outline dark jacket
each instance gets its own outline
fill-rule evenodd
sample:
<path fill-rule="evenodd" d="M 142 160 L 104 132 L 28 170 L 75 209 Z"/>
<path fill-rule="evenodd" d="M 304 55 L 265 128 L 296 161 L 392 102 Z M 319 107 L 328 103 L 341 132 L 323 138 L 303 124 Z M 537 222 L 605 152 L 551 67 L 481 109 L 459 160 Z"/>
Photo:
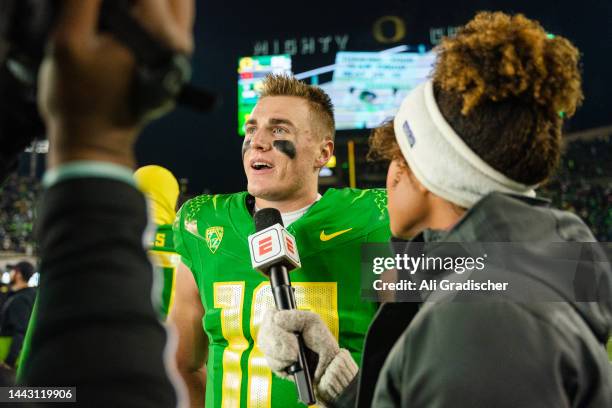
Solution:
<path fill-rule="evenodd" d="M 479 282 L 497 275 L 521 290 L 488 293 L 466 292 L 456 296 L 439 296 L 431 303 L 434 293 L 423 293 L 424 305 L 416 312 L 415 303 L 386 304 L 382 306 L 367 335 L 360 379 L 352 384 L 342 396 L 344 406 L 350 406 L 356 397 L 358 407 L 409 407 L 413 408 L 472 407 L 612 407 L 612 370 L 605 351 L 605 345 L 612 326 L 612 273 L 608 262 L 578 262 L 576 280 L 571 281 L 557 273 L 558 269 L 512 259 L 510 271 L 492 268 L 470 277 Z M 549 248 L 545 243 L 593 242 L 594 238 L 582 221 L 573 214 L 548 208 L 543 201 L 494 193 L 486 197 L 469 210 L 457 225 L 446 234 L 427 230 L 413 241 L 436 242 L 531 242 L 523 250 L 554 259 L 557 254 L 541 254 Z M 432 245 L 426 252 L 428 256 L 444 256 L 445 247 Z M 401 337 L 393 337 L 401 331 Z"/>
<path fill-rule="evenodd" d="M 5 361 L 9 366 L 14 367 L 21 350 L 36 295 L 36 288 L 27 287 L 10 293 L 2 306 L 0 314 L 0 337 L 11 337 L 12 341 L 7 355 Z"/>
<path fill-rule="evenodd" d="M 40 244 L 40 284 L 36 319 L 34 323 L 29 352 L 21 371 L 21 383 L 30 386 L 75 386 L 78 406 L 93 407 L 175 407 L 177 396 L 165 369 L 163 358 L 167 335 L 153 306 L 151 293 L 153 274 L 144 247 L 143 233 L 147 224 L 145 199 L 137 189 L 123 182 L 101 178 L 84 178 L 63 181 L 49 188 L 42 196 L 37 231 Z"/>

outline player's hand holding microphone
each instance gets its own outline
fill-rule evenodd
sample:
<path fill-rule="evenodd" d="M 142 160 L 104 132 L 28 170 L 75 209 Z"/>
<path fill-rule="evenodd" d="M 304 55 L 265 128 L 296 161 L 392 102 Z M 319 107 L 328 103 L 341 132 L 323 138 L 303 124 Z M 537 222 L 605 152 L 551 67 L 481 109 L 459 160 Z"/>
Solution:
<path fill-rule="evenodd" d="M 312 312 L 299 310 L 287 310 L 281 311 L 271 310 L 264 316 L 258 339 L 258 346 L 262 350 L 269 365 L 276 375 L 285 378 L 289 378 L 285 369 L 297 361 L 298 349 L 295 333 L 301 333 L 305 345 L 319 357 L 313 378 L 317 399 L 324 403 L 331 401 L 339 395 L 349 384 L 357 374 L 358 367 L 348 350 L 340 348 L 336 340 L 318 314 Z"/>
<path fill-rule="evenodd" d="M 270 276 L 272 289 L 278 310 L 270 310 L 264 316 L 257 340 L 258 347 L 262 350 L 269 365 L 277 376 L 295 380 L 301 400 L 309 405 L 315 401 L 306 401 L 303 395 L 309 392 L 303 389 L 308 384 L 299 384 L 304 380 L 295 374 L 296 368 L 308 377 L 306 382 L 314 381 L 314 390 L 319 404 L 329 402 L 338 396 L 349 384 L 357 374 L 359 368 L 348 351 L 340 348 L 337 341 L 320 317 L 315 313 L 296 309 L 295 301 L 287 272 L 287 267 L 299 267 L 299 258 L 294 238 L 284 230 L 279 211 L 272 209 L 264 209 L 255 214 L 255 220 L 258 232 L 249 237 L 253 266 Z M 306 359 L 304 347 L 316 354 L 317 360 L 312 380 Z M 283 271 L 274 270 L 281 264 Z M 276 225 L 274 230 L 270 225 Z"/>

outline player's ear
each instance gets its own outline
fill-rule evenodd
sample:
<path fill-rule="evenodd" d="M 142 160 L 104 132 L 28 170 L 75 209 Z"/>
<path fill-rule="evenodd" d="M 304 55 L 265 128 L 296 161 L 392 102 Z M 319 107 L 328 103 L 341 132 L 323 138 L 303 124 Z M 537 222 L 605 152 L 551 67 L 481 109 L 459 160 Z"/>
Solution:
<path fill-rule="evenodd" d="M 315 168 L 321 168 L 326 165 L 333 155 L 334 149 L 334 142 L 330 138 L 326 138 L 319 143 L 318 156 L 315 163 Z"/>

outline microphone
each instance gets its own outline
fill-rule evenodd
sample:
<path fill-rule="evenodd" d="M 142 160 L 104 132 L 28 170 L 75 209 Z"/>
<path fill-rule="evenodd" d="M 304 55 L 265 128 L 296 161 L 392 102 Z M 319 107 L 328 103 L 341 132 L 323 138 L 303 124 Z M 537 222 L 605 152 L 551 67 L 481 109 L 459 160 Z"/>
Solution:
<path fill-rule="evenodd" d="M 255 212 L 254 219 L 257 232 L 249 236 L 249 246 L 253 268 L 269 277 L 275 303 L 278 310 L 287 310 L 296 309 L 296 303 L 288 272 L 301 266 L 295 239 L 284 227 L 280 212 L 273 208 L 266 208 Z M 308 406 L 316 403 L 310 372 L 307 362 L 306 349 L 301 333 L 296 333 L 299 348 L 298 353 L 298 361 L 287 368 L 287 372 L 293 375 L 300 400 Z"/>

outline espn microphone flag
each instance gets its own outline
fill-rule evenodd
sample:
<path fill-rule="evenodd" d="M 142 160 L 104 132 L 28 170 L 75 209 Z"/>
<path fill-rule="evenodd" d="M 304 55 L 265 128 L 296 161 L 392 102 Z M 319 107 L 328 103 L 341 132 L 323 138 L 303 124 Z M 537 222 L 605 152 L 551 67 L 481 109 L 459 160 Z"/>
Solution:
<path fill-rule="evenodd" d="M 272 264 L 280 262 L 286 265 L 289 270 L 301 267 L 299 256 L 295 239 L 284 227 L 279 224 L 275 224 L 261 231 L 254 233 L 248 237 L 252 264 L 253 268 L 265 273 Z"/>
<path fill-rule="evenodd" d="M 273 246 L 272 241 L 272 236 L 268 236 L 268 237 L 261 239 L 258 244 L 258 256 L 262 256 L 272 251 Z"/>
<path fill-rule="evenodd" d="M 255 213 L 254 217 L 256 233 L 249 236 L 249 247 L 253 268 L 258 270 L 269 278 L 275 305 L 278 310 L 292 310 L 297 309 L 297 305 L 289 277 L 289 270 L 301 267 L 300 260 L 295 242 L 295 238 L 285 230 L 280 212 L 275 208 L 263 208 Z M 293 376 L 300 401 L 307 405 L 312 405 L 317 402 L 312 385 L 312 379 L 306 358 L 306 348 L 301 333 L 295 333 L 298 345 L 297 361 L 287 367 L 285 371 Z"/>
<path fill-rule="evenodd" d="M 264 208 L 254 214 L 256 233 L 249 236 L 249 247 L 253 268 L 258 270 L 269 278 L 275 305 L 278 310 L 297 310 L 297 305 L 294 293 L 288 273 L 292 269 L 301 267 L 296 245 L 295 238 L 285 230 L 280 212 L 274 208 Z M 289 365 L 285 370 L 288 374 L 293 375 L 299 398 L 305 405 L 310 406 L 316 403 L 306 352 L 306 347 L 301 333 L 295 333 L 298 347 L 297 354 L 297 361 Z"/>

